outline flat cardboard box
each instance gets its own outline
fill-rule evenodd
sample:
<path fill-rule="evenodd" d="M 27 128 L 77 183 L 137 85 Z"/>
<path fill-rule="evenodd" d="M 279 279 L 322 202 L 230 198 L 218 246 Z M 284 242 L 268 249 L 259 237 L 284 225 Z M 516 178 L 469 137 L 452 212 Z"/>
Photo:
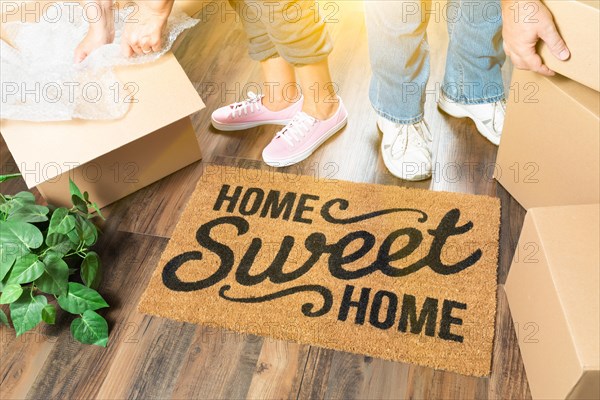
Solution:
<path fill-rule="evenodd" d="M 116 74 L 121 84 L 134 83 L 136 92 L 127 114 L 122 119 L 105 121 L 79 120 L 40 123 L 8 120 L 0 120 L 0 130 L 11 153 L 29 188 L 37 187 L 44 198 L 51 204 L 61 206 L 70 205 L 69 178 L 73 179 L 83 191 L 88 191 L 92 200 L 102 207 L 120 199 L 202 158 L 201 153 L 189 116 L 205 107 L 194 87 L 172 53 L 168 53 L 155 62 L 143 65 L 118 67 Z M 7 20 L 13 20 L 23 13 L 12 13 Z M 33 16 L 33 22 L 40 19 Z"/>
<path fill-rule="evenodd" d="M 532 208 L 527 213 L 517 248 L 504 289 L 507 296 L 531 392 L 533 399 L 598 399 L 600 395 L 600 312 L 599 308 L 600 298 L 600 204 L 591 205 Z"/>
<path fill-rule="evenodd" d="M 496 161 L 495 178 L 524 208 L 593 203 L 600 203 L 600 165 L 599 161 L 600 137 L 600 93 L 562 76 L 547 77 L 528 71 L 514 70 L 504 127 Z"/>
<path fill-rule="evenodd" d="M 540 54 L 548 67 L 562 75 L 566 76 L 595 90 L 600 92 L 600 0 L 545 0 L 544 3 L 553 15 L 555 23 L 561 35 L 565 41 L 571 53 L 570 59 L 562 61 L 554 57 L 546 45 L 540 40 L 539 48 Z"/>

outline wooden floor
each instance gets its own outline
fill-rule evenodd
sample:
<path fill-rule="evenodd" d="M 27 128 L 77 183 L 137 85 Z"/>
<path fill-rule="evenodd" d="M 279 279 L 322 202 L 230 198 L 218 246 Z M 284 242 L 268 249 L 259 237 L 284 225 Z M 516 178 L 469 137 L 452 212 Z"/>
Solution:
<path fill-rule="evenodd" d="M 197 180 L 208 169 L 240 165 L 246 167 L 265 168 L 259 160 L 262 149 L 269 141 L 278 128 L 268 127 L 234 133 L 219 133 L 210 128 L 210 113 L 216 107 L 235 100 L 247 82 L 259 82 L 259 66 L 248 58 L 243 31 L 230 13 L 224 20 L 219 16 L 203 16 L 203 22 L 187 35 L 175 52 L 208 107 L 192 117 L 205 158 L 203 162 L 192 165 L 109 207 L 105 212 L 108 217 L 98 249 L 105 268 L 105 277 L 100 290 L 112 307 L 104 312 L 111 329 L 110 343 L 107 349 L 82 345 L 71 339 L 69 330 L 70 316 L 60 313 L 56 326 L 42 326 L 16 339 L 13 329 L 1 328 L 0 399 L 174 398 L 229 399 L 249 398 L 254 399 L 382 399 L 386 398 L 439 399 L 529 399 L 530 395 L 505 294 L 500 285 L 492 375 L 488 378 L 474 378 L 428 368 L 247 335 L 167 320 L 137 313 L 136 306 L 162 251 Z M 479 136 L 471 122 L 449 118 L 437 110 L 432 96 L 427 102 L 426 116 L 435 135 L 434 150 L 437 157 L 437 170 L 433 180 L 410 185 L 393 177 L 386 170 L 378 151 L 379 137 L 368 95 L 370 69 L 361 2 L 344 2 L 334 17 L 339 21 L 330 23 L 330 31 L 335 41 L 335 49 L 330 59 L 333 75 L 350 114 L 348 127 L 299 166 L 288 168 L 288 172 L 350 180 L 498 196 L 502 201 L 501 250 L 498 278 L 500 284 L 505 282 L 525 212 L 491 177 L 497 149 Z M 429 29 L 432 57 L 432 88 L 442 79 L 447 38 L 444 25 L 432 23 Z M 13 172 L 17 169 L 5 145 L 1 142 L 1 173 Z M 23 180 L 0 185 L 3 194 L 26 190 Z"/>

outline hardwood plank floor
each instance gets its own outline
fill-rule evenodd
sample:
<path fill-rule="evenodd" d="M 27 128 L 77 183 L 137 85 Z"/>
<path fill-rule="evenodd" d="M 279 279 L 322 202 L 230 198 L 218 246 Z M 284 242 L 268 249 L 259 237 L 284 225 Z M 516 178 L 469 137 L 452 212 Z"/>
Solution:
<path fill-rule="evenodd" d="M 203 21 L 182 39 L 175 53 L 208 107 L 191 117 L 204 155 L 204 159 L 108 207 L 101 241 L 97 247 L 106 269 L 101 291 L 111 306 L 105 313 L 112 330 L 108 349 L 80 345 L 69 337 L 70 316 L 59 314 L 57 326 L 43 326 L 17 339 L 12 329 L 0 328 L 0 399 L 116 399 L 191 398 L 212 399 L 267 398 L 322 399 L 529 399 L 530 395 L 514 329 L 504 291 L 499 287 L 494 359 L 490 378 L 475 378 L 413 365 L 237 333 L 211 327 L 175 322 L 137 313 L 136 306 L 161 253 L 197 181 L 203 174 L 224 173 L 226 167 L 267 168 L 260 160 L 260 152 L 277 130 L 276 126 L 231 133 L 219 133 L 210 126 L 210 112 L 218 106 L 238 100 L 246 83 L 261 81 L 259 66 L 248 57 L 243 29 L 231 13 L 209 15 L 204 10 L 199 16 Z M 361 1 L 343 1 L 329 26 L 336 47 L 330 59 L 333 76 L 351 116 L 347 127 L 301 165 L 287 168 L 287 172 L 316 176 L 321 179 L 338 179 L 497 196 L 502 200 L 501 246 L 498 281 L 505 283 L 525 212 L 489 174 L 498 150 L 479 135 L 471 121 L 453 119 L 439 112 L 431 95 L 426 102 L 426 117 L 434 133 L 437 168 L 433 179 L 419 184 L 400 181 L 387 172 L 378 152 L 379 136 L 368 98 L 370 68 Z M 428 89 L 433 90 L 443 76 L 447 36 L 444 24 L 432 22 L 428 29 L 432 58 L 432 74 Z M 16 172 L 16 166 L 4 142 L 0 139 L 0 173 Z M 1 193 L 14 193 L 27 189 L 22 179 L 0 184 Z M 507 65 L 504 72 L 507 83 L 511 67 Z"/>

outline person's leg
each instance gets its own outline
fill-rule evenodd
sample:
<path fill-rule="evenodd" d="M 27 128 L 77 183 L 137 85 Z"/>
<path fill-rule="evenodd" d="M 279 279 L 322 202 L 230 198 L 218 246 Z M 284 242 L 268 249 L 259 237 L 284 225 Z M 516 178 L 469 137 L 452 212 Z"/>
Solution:
<path fill-rule="evenodd" d="M 332 80 L 327 59 L 333 47 L 324 22 L 315 12 L 317 7 L 315 2 L 310 0 L 273 2 L 269 8 L 269 14 L 265 14 L 263 20 L 266 26 L 270 37 L 282 58 L 294 66 L 299 85 L 304 98 L 303 111 L 315 118 L 322 120 L 330 118 L 338 110 L 338 98 L 336 92 L 336 85 Z"/>
<path fill-rule="evenodd" d="M 260 62 L 264 81 L 261 84 L 261 91 L 264 96 L 263 103 L 269 109 L 273 111 L 279 111 L 289 107 L 291 103 L 295 103 L 299 97 L 297 89 L 295 72 L 293 66 L 280 56 L 268 33 L 264 18 L 268 13 L 268 8 L 256 1 L 236 0 L 229 0 L 230 4 L 239 15 L 248 39 L 249 53 L 251 58 Z"/>
<path fill-rule="evenodd" d="M 237 0 L 228 0 L 241 19 L 248 41 L 249 54 L 252 59 L 260 62 L 264 81 L 260 85 L 260 94 L 247 92 L 247 99 L 222 107 L 214 111 L 211 117 L 213 126 L 217 129 L 228 131 L 247 129 L 267 124 L 286 125 L 302 106 L 301 98 L 298 94 L 293 66 L 279 56 L 278 52 L 268 34 L 265 24 L 261 20 L 263 13 L 267 12 L 267 8 L 255 1 Z"/>
<path fill-rule="evenodd" d="M 432 136 L 424 119 L 425 91 L 430 72 L 429 53 L 426 30 L 429 18 L 430 1 L 408 0 L 404 1 L 365 1 L 366 21 L 372 70 L 372 76 L 369 96 L 373 107 L 379 116 L 377 124 L 383 134 L 381 142 L 381 153 L 385 166 L 394 176 L 408 180 L 423 180 L 429 178 L 432 172 L 432 154 L 431 150 Z"/>
<path fill-rule="evenodd" d="M 303 1 L 290 0 L 272 4 L 272 18 L 269 22 L 265 21 L 270 37 L 282 58 L 294 66 L 304 99 L 303 108 L 275 137 L 263 151 L 263 159 L 269 166 L 282 167 L 300 162 L 308 157 L 322 144 L 346 125 L 348 114 L 341 100 L 335 92 L 336 86 L 332 81 L 327 60 L 332 48 L 331 39 L 327 33 L 324 21 L 318 17 L 316 2 L 307 0 Z"/>
<path fill-rule="evenodd" d="M 264 80 L 262 85 L 264 97 L 263 104 L 269 109 L 273 111 L 280 111 L 290 106 L 290 104 L 295 103 L 299 98 L 298 86 L 296 82 L 294 67 L 281 57 L 272 57 L 265 60 L 261 61 L 261 67 Z"/>
<path fill-rule="evenodd" d="M 113 42 L 115 34 L 113 11 L 113 0 L 87 0 L 88 7 L 95 7 L 100 17 L 90 22 L 87 34 L 78 46 L 75 51 L 74 59 L 76 63 L 80 63 L 93 51 L 103 45 L 108 44 Z"/>
<path fill-rule="evenodd" d="M 423 8 L 430 6 L 430 0 L 424 1 L 415 0 L 397 1 L 365 1 L 365 13 L 372 73 L 369 96 L 373 107 L 377 114 L 395 123 L 410 124 L 421 121 L 423 117 L 426 84 L 430 74 L 429 53 L 426 31 L 429 15 Z"/>
<path fill-rule="evenodd" d="M 317 119 L 324 120 L 330 118 L 337 110 L 339 106 L 339 101 L 335 89 L 335 85 L 332 81 L 327 58 L 323 60 L 310 64 L 296 66 L 296 71 L 301 90 L 304 95 L 304 104 L 303 111 Z"/>
<path fill-rule="evenodd" d="M 506 55 L 503 50 L 501 33 L 502 27 L 500 0 L 492 0 L 484 2 L 463 2 L 459 0 L 448 0 L 448 29 L 450 38 L 444 79 L 438 104 L 442 110 L 455 117 L 469 117 L 474 121 L 479 132 L 494 144 L 499 144 L 503 125 L 505 109 L 504 100 L 505 96 L 501 70 Z"/>
<path fill-rule="evenodd" d="M 484 2 L 464 2 L 460 0 L 449 0 L 447 8 L 448 29 L 450 38 L 444 80 L 442 87 L 443 94 L 449 99 L 462 104 L 474 104 L 493 103 L 504 98 L 504 92 L 501 69 L 505 60 L 505 56 L 502 46 L 501 30 L 502 26 L 500 0 L 492 0 Z"/>

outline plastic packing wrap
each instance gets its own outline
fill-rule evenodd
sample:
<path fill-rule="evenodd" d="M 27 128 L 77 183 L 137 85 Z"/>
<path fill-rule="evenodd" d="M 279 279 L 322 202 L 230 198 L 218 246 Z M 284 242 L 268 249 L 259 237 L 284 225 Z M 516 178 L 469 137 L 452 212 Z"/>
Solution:
<path fill-rule="evenodd" d="M 113 43 L 104 45 L 95 50 L 82 63 L 74 63 L 74 50 L 85 36 L 89 25 L 80 6 L 68 8 L 57 3 L 61 11 L 56 18 L 40 18 L 39 22 L 32 23 L 12 22 L 3 24 L 5 40 L 0 40 L 0 71 L 1 97 L 0 118 L 40 122 L 47 121 L 64 121 L 73 119 L 108 120 L 122 118 L 127 112 L 130 105 L 125 99 L 128 91 L 115 75 L 113 67 L 153 62 L 170 50 L 177 37 L 185 30 L 194 26 L 199 22 L 175 7 L 169 18 L 163 39 L 162 51 L 140 56 L 126 57 L 121 54 L 121 36 L 126 22 L 133 9 L 115 10 L 115 38 Z"/>

